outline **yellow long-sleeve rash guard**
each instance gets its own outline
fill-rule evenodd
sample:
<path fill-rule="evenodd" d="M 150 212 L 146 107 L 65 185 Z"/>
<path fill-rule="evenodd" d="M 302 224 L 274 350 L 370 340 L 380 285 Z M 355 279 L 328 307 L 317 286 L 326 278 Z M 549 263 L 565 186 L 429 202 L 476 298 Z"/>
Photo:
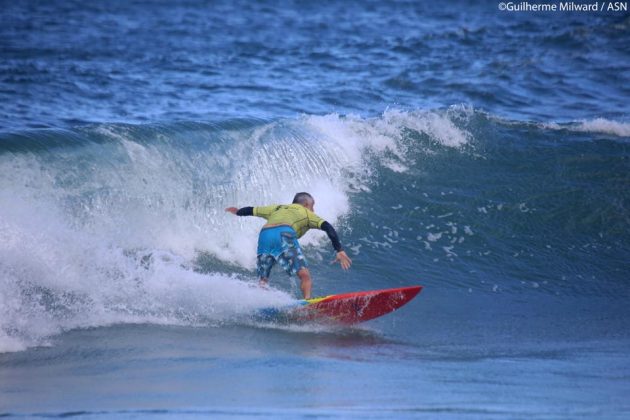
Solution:
<path fill-rule="evenodd" d="M 261 217 L 267 220 L 267 225 L 287 225 L 292 227 L 297 234 L 298 239 L 302 236 L 310 229 L 321 229 L 325 220 L 303 206 L 299 204 L 291 204 L 287 205 L 273 205 L 257 207 L 253 207 L 253 216 Z"/>

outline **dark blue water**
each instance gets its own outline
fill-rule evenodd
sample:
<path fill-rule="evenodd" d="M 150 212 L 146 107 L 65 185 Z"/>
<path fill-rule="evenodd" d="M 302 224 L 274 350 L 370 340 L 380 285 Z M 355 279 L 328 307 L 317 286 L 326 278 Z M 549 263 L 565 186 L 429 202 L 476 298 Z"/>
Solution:
<path fill-rule="evenodd" d="M 36 2 L 2 2 L 0 25 L 0 415 L 104 417 L 287 417 L 622 418 L 630 416 L 630 329 L 630 107 L 630 16 L 624 12 L 546 13 L 499 11 L 497 3 L 347 2 Z M 315 211 L 334 225 L 355 265 L 346 273 L 328 263 L 334 254 L 323 232 L 310 232 L 301 240 L 314 277 L 315 295 L 423 284 L 424 292 L 400 311 L 355 328 L 262 325 L 249 317 L 261 307 L 287 304 L 299 295 L 296 282 L 277 270 L 269 292 L 255 287 L 255 248 L 262 219 L 228 216 L 222 208 L 288 202 L 296 191 L 309 191 L 316 197 Z"/>

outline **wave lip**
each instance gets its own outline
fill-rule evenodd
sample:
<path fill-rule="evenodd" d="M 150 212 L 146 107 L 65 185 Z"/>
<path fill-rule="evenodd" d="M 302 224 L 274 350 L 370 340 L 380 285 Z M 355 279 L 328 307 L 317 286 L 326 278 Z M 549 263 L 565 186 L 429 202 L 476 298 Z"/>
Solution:
<path fill-rule="evenodd" d="M 575 131 L 590 132 L 601 133 L 615 135 L 621 137 L 630 137 L 630 123 L 626 123 L 609 120 L 602 118 L 597 118 L 595 119 L 581 122 L 574 127 Z"/>
<path fill-rule="evenodd" d="M 553 123 L 543 124 L 544 128 L 559 130 L 568 130 L 576 132 L 593 133 L 598 133 L 616 136 L 619 137 L 630 137 L 630 123 L 611 120 L 604 118 L 597 118 L 589 120 L 584 120 L 567 124 L 561 124 Z"/>

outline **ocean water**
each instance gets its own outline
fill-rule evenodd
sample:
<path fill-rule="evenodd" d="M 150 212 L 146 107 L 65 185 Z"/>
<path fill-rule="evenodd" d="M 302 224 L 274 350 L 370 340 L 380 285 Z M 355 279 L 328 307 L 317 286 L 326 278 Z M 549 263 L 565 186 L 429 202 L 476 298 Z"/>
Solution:
<path fill-rule="evenodd" d="M 625 418 L 630 416 L 630 53 L 630 15 L 626 12 L 500 12 L 497 2 L 342 1 L 338 2 L 160 1 L 92 2 L 54 1 L 2 2 L 0 23 L 0 416 L 103 418 L 309 417 L 428 418 Z M 422 284 L 422 294 L 397 312 L 352 328 L 313 325 L 291 326 L 256 323 L 249 316 L 260 308 L 290 303 L 300 296 L 297 282 L 276 268 L 269 291 L 255 286 L 256 240 L 263 219 L 233 217 L 223 208 L 288 202 L 297 191 L 310 191 L 316 198 L 315 211 L 335 226 L 354 264 L 348 273 L 329 263 L 335 255 L 324 233 L 312 230 L 301 241 L 313 275 L 315 295 Z"/>

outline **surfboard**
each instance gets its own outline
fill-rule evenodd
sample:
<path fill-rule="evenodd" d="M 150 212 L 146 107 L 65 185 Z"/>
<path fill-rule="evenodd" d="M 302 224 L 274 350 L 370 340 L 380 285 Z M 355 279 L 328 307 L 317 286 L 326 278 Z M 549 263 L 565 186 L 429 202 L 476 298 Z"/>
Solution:
<path fill-rule="evenodd" d="M 284 323 L 302 323 L 311 322 L 350 325 L 367 321 L 384 315 L 396 310 L 410 301 L 422 290 L 422 286 L 409 286 L 407 287 L 337 294 L 305 300 L 299 300 L 293 305 L 281 308 L 266 308 L 258 312 L 256 318 L 265 321 Z"/>

